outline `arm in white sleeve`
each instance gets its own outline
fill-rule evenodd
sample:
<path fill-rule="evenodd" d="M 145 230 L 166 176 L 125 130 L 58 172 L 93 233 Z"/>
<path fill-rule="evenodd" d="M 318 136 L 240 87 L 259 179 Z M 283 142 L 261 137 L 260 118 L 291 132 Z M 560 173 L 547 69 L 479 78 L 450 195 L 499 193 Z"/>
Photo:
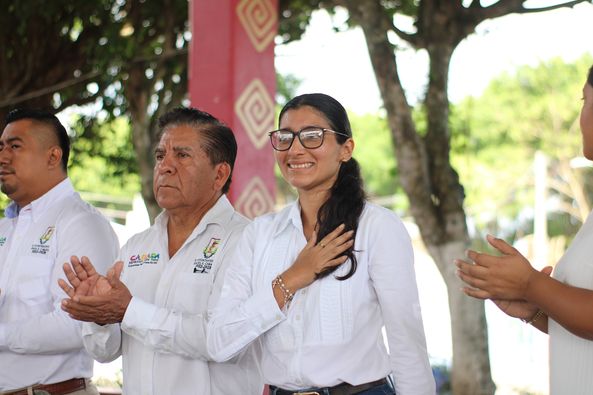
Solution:
<path fill-rule="evenodd" d="M 157 306 L 134 296 L 127 309 L 121 325 L 122 330 L 142 343 L 162 352 L 167 352 L 194 359 L 211 360 L 206 346 L 207 330 L 207 313 L 192 314 L 185 312 Z M 228 257 L 232 255 L 232 250 L 236 245 L 236 239 L 241 232 L 237 232 L 227 244 L 220 259 L 220 265 L 217 269 L 208 302 L 209 307 L 214 306 L 219 299 L 225 274 L 230 261 Z"/>
<path fill-rule="evenodd" d="M 49 313 L 13 322 L 0 324 L 0 350 L 9 350 L 16 353 L 25 354 L 61 354 L 65 352 L 77 349 L 82 348 L 82 343 L 80 333 L 80 322 L 74 321 L 64 312 L 60 308 L 58 303 L 55 310 Z"/>
<path fill-rule="evenodd" d="M 370 224 L 376 233 L 368 238 L 373 242 L 367 247 L 370 254 L 369 272 L 381 309 L 390 350 L 390 363 L 394 377 L 396 393 L 404 395 L 435 395 L 435 384 L 428 358 L 414 268 L 414 256 L 410 238 L 402 222 L 396 216 L 381 216 L 378 224 Z"/>
<path fill-rule="evenodd" d="M 121 324 L 121 330 L 151 348 L 163 352 L 175 354 L 194 359 L 210 360 L 206 346 L 206 330 L 207 326 L 206 311 L 200 313 L 183 311 L 169 307 L 158 306 L 139 297 L 134 296 L 129 304 Z M 225 268 L 228 263 L 228 248 L 233 248 L 236 244 L 236 240 L 241 231 L 237 231 L 228 235 L 229 239 L 221 253 L 219 267 L 215 267 L 214 281 L 206 305 L 210 305 L 219 295 Z M 187 294 L 187 298 L 204 296 Z M 127 273 L 124 269 L 123 282 Z"/>
<path fill-rule="evenodd" d="M 101 326 L 94 323 L 86 322 L 82 324 L 82 338 L 85 349 L 97 362 L 105 363 L 113 361 L 121 355 L 121 330 L 119 324 L 113 324 Z"/>
<path fill-rule="evenodd" d="M 209 360 L 206 348 L 206 321 L 203 314 L 190 314 L 161 307 L 147 302 L 137 297 L 133 297 L 127 309 L 120 328 L 129 335 L 156 350 L 173 353 L 194 359 Z"/>
<path fill-rule="evenodd" d="M 56 235 L 59 250 L 51 272 L 50 287 L 51 296 L 54 309 L 50 312 L 25 319 L 0 325 L 0 350 L 7 349 L 17 353 L 38 354 L 47 354 L 60 353 L 82 347 L 81 330 L 81 323 L 72 319 L 61 309 L 61 300 L 67 297 L 57 283 L 58 278 L 65 278 L 62 269 L 63 263 L 69 262 L 71 255 L 85 255 L 89 257 L 100 273 L 105 273 L 108 265 L 112 263 L 117 254 L 118 244 L 116 237 L 108 222 L 96 216 L 85 213 L 60 226 Z"/>
<path fill-rule="evenodd" d="M 232 256 L 231 261 L 225 275 L 220 298 L 215 308 L 209 311 L 209 319 L 207 335 L 207 343 L 208 351 L 214 361 L 221 362 L 227 361 L 239 354 L 253 341 L 286 318 L 284 314 L 280 309 L 274 297 L 271 283 L 256 290 L 252 289 L 253 265 L 257 264 L 254 255 L 254 244 L 257 239 L 257 231 L 256 224 L 252 223 L 245 228 L 240 241 Z"/>

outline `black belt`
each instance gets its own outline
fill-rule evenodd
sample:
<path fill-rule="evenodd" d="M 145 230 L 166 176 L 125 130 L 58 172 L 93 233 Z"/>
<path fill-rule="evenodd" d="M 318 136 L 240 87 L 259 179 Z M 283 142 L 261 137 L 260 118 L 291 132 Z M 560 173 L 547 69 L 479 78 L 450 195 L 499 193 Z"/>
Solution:
<path fill-rule="evenodd" d="M 354 386 L 347 383 L 342 383 L 333 387 L 313 388 L 301 390 L 287 390 L 270 385 L 270 394 L 275 395 L 354 395 L 375 387 L 388 384 L 387 378 L 382 378 L 382 379 L 375 381 Z"/>

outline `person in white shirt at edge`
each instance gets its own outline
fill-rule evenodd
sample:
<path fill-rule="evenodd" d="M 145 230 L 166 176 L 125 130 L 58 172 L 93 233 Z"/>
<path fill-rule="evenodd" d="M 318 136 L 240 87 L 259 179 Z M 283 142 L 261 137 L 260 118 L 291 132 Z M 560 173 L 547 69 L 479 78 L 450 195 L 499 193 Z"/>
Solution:
<path fill-rule="evenodd" d="M 81 325 L 61 310 L 60 301 L 66 296 L 56 282 L 62 274 L 62 264 L 68 261 L 72 255 L 86 254 L 96 262 L 98 270 L 103 273 L 116 257 L 119 245 L 116 236 L 109 223 L 96 209 L 84 202 L 74 190 L 67 173 L 70 142 L 65 128 L 53 114 L 44 111 L 19 109 L 9 113 L 0 140 L 0 188 L 12 201 L 5 210 L 5 216 L 0 223 L 0 394 L 48 393 L 52 394 L 98 394 L 96 387 L 89 382 L 93 371 L 93 360 L 84 350 L 81 335 Z"/>
<path fill-rule="evenodd" d="M 503 255 L 496 256 L 471 250 L 467 252 L 468 260 L 457 259 L 458 276 L 468 285 L 462 289 L 467 295 L 480 299 L 491 299 L 500 310 L 511 317 L 517 318 L 549 335 L 549 395 L 589 395 L 593 393 L 593 264 L 591 258 L 591 248 L 593 241 L 593 213 L 590 213 L 568 248 L 553 269 L 549 265 L 537 271 L 520 252 L 503 240 L 490 235 L 486 236 L 488 243 Z M 582 107 L 579 117 L 584 157 L 593 161 L 593 66 L 590 66 L 582 91 Z"/>
<path fill-rule="evenodd" d="M 208 348 L 214 359 L 223 361 L 231 358 L 252 343 L 262 344 L 262 373 L 272 395 L 307 393 L 332 394 L 395 394 L 408 395 L 435 395 L 435 385 L 428 359 L 415 277 L 412 244 L 402 222 L 393 212 L 366 201 L 358 164 L 352 157 L 354 146 L 351 129 L 345 109 L 332 97 L 322 94 L 306 94 L 294 98 L 285 105 L 279 115 L 279 129 L 269 134 L 277 163 L 284 179 L 298 191 L 298 201 L 275 214 L 268 214 L 254 220 L 244 231 L 226 275 L 219 304 L 209 313 Z M 382 334 L 385 325 L 390 352 L 386 350 Z M 393 385 L 388 376 L 393 375 Z"/>
<path fill-rule="evenodd" d="M 209 114 L 193 108 L 177 108 L 159 118 L 161 135 L 155 154 L 153 187 L 156 201 L 163 210 L 151 228 L 132 237 L 121 250 L 119 260 L 105 277 L 96 275 L 90 262 L 73 260 L 74 273 L 67 264 L 64 269 L 73 288 L 61 281 L 62 288 L 71 296 L 63 302 L 63 308 L 76 319 L 93 322 L 82 325 L 85 348 L 98 360 L 105 363 L 123 355 L 123 389 L 125 394 L 225 394 L 262 395 L 263 387 L 256 350 L 252 349 L 226 364 L 212 363 L 206 349 L 206 314 L 208 307 L 218 299 L 229 251 L 234 248 L 241 232 L 249 221 L 234 210 L 225 194 L 229 188 L 237 150 L 237 145 L 232 130 Z"/>

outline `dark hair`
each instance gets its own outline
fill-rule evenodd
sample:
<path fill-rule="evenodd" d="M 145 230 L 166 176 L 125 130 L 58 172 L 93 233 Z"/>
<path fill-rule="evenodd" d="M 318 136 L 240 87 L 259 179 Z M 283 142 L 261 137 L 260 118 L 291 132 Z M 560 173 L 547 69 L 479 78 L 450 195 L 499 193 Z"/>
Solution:
<path fill-rule="evenodd" d="M 5 126 L 14 122 L 25 119 L 33 121 L 50 127 L 58 141 L 62 154 L 61 162 L 64 172 L 67 172 L 68 161 L 70 150 L 70 140 L 65 128 L 54 114 L 49 112 L 37 109 L 15 109 L 8 113 L 6 119 Z"/>
<path fill-rule="evenodd" d="M 592 88 L 593 86 L 593 66 L 590 67 L 587 78 L 587 82 Z"/>
<path fill-rule="evenodd" d="M 180 125 L 188 125 L 194 127 L 204 138 L 204 142 L 202 148 L 210 160 L 212 165 L 226 162 L 230 165 L 231 171 L 227 180 L 222 189 L 222 193 L 227 193 L 230 187 L 233 169 L 237 153 L 237 144 L 233 133 L 231 129 L 212 115 L 204 111 L 194 108 L 190 108 L 178 107 L 166 113 L 159 118 L 158 123 L 160 131 L 159 138 L 168 127 Z"/>
<path fill-rule="evenodd" d="M 330 196 L 322 205 L 317 214 L 317 243 L 341 224 L 345 224 L 345 231 L 353 230 L 355 239 L 360 217 L 362 213 L 366 199 L 359 165 L 355 159 L 351 158 L 347 162 L 343 162 L 340 167 L 337 178 L 330 191 Z M 308 106 L 320 112 L 326 119 L 333 130 L 348 135 L 346 136 L 335 134 L 336 139 L 339 144 L 343 144 L 353 135 L 346 110 L 338 101 L 327 95 L 319 93 L 299 95 L 289 101 L 282 109 L 279 116 L 279 121 L 287 111 Z M 357 262 L 353 245 L 345 252 L 351 263 L 350 271 L 342 277 L 335 277 L 339 280 L 345 280 L 349 278 L 356 272 Z M 338 265 L 319 273 L 318 278 L 324 277 L 336 270 Z"/>

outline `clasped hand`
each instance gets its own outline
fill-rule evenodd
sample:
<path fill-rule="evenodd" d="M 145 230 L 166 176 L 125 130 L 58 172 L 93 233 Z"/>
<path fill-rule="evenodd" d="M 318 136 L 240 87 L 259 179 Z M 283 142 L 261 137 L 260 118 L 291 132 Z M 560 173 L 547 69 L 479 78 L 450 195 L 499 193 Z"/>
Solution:
<path fill-rule="evenodd" d="M 121 322 L 132 297 L 128 288 L 119 280 L 123 267 L 123 262 L 118 261 L 109 269 L 106 276 L 99 275 L 87 257 L 80 257 L 72 256 L 69 263 L 63 264 L 63 270 L 69 282 L 59 278 L 58 284 L 70 298 L 62 300 L 62 309 L 75 319 L 81 321 L 94 322 L 98 324 L 108 324 Z"/>
<path fill-rule="evenodd" d="M 488 235 L 487 239 L 490 245 L 502 253 L 502 256 L 495 256 L 470 250 L 466 254 L 475 264 L 460 259 L 454 260 L 458 268 L 457 275 L 470 287 L 463 287 L 463 292 L 470 296 L 480 299 L 492 299 L 495 304 L 507 314 L 518 318 L 529 319 L 537 311 L 538 307 L 529 301 L 528 295 L 530 284 L 539 273 L 519 251 L 501 239 Z M 548 266 L 542 269 L 541 273 L 548 276 L 551 274 L 552 268 Z"/>

